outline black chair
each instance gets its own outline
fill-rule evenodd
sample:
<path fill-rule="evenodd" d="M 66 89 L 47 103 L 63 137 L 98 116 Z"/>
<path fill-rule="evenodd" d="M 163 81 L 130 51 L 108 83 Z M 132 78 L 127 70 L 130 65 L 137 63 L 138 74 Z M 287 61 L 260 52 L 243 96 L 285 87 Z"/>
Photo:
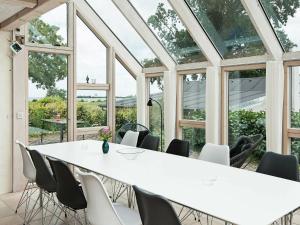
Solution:
<path fill-rule="evenodd" d="M 141 148 L 147 149 L 150 150 L 158 151 L 159 147 L 160 139 L 159 137 L 153 136 L 149 134 L 144 138 L 144 139 L 140 147 Z"/>
<path fill-rule="evenodd" d="M 251 161 L 251 157 L 253 152 L 254 152 L 264 139 L 263 135 L 259 134 L 260 135 L 248 136 L 243 136 L 239 138 L 237 142 L 230 150 L 230 165 L 233 167 L 240 168 L 244 165 L 245 168 Z M 248 161 L 246 164 L 247 159 Z"/>
<path fill-rule="evenodd" d="M 41 192 L 40 196 L 36 201 L 33 206 L 32 211 L 34 211 L 35 207 L 40 204 L 37 204 L 39 200 L 41 201 L 42 205 L 40 205 L 36 212 L 29 215 L 28 218 L 25 218 L 26 221 L 25 224 L 30 224 L 30 223 L 38 214 L 36 213 L 41 211 L 42 218 L 42 224 L 44 224 L 45 214 L 44 216 L 44 211 L 49 211 L 49 203 L 56 204 L 54 199 L 54 195 L 53 195 L 56 191 L 57 185 L 56 187 L 56 182 L 51 171 L 48 167 L 46 163 L 46 162 L 41 154 L 35 150 L 30 150 L 29 153 L 36 169 L 36 185 L 40 188 Z"/>
<path fill-rule="evenodd" d="M 189 157 L 189 143 L 190 142 L 177 139 L 173 139 L 175 140 L 172 140 L 167 149 L 166 153 L 172 154 L 185 157 Z"/>
<path fill-rule="evenodd" d="M 56 191 L 56 182 L 51 171 L 50 170 L 47 165 L 46 162 L 41 154 L 35 150 L 30 150 L 29 152 L 34 165 L 36 169 L 36 183 L 39 188 L 49 193 L 55 193 Z"/>
<path fill-rule="evenodd" d="M 271 152 L 266 152 L 262 158 L 260 163 L 256 171 L 256 172 L 281 178 L 282 178 L 294 181 L 299 181 L 299 173 L 298 160 L 295 156 L 291 155 L 284 155 Z"/>
<path fill-rule="evenodd" d="M 78 183 L 69 168 L 66 164 L 60 161 L 47 158 L 50 164 L 54 174 L 56 180 L 57 186 L 57 198 L 59 201 L 61 203 L 66 207 L 71 210 L 75 212 L 79 210 L 85 209 L 87 207 L 87 203 L 82 189 L 79 182 Z"/>
<path fill-rule="evenodd" d="M 151 194 L 140 189 L 136 186 L 133 186 L 135 193 L 138 207 L 142 222 L 143 225 L 181 225 L 180 221 L 179 220 L 175 211 L 171 205 L 166 199 L 162 197 L 157 195 Z"/>

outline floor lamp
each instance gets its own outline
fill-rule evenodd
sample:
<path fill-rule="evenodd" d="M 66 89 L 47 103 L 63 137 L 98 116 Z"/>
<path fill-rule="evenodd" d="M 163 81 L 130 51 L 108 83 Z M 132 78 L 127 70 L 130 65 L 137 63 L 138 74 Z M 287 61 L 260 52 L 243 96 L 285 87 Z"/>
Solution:
<path fill-rule="evenodd" d="M 163 133 L 162 135 L 163 131 L 163 114 L 162 107 L 160 103 L 154 99 L 150 97 L 147 104 L 148 107 L 152 107 L 153 106 L 153 102 L 156 102 L 159 106 L 161 114 L 161 130 L 160 134 L 161 132 L 160 136 L 161 140 L 160 139 L 161 147 L 161 151 L 163 151 L 163 146 L 162 139 Z"/>

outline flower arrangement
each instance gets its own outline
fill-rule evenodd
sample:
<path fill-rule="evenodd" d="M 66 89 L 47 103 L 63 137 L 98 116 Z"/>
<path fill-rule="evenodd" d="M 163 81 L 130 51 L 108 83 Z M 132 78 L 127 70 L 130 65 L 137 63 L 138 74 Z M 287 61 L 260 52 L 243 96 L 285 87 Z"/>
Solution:
<path fill-rule="evenodd" d="M 109 141 L 112 137 L 112 133 L 108 127 L 104 127 L 106 128 L 102 128 L 99 132 L 99 136 L 100 140 Z"/>

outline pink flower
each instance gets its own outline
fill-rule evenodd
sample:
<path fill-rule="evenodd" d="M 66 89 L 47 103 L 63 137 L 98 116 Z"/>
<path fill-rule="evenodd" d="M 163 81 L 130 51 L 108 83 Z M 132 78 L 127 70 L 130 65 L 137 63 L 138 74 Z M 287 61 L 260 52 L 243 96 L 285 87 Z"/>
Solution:
<path fill-rule="evenodd" d="M 110 131 L 111 130 L 107 127 L 106 127 L 102 129 L 102 131 L 104 134 L 108 134 Z"/>

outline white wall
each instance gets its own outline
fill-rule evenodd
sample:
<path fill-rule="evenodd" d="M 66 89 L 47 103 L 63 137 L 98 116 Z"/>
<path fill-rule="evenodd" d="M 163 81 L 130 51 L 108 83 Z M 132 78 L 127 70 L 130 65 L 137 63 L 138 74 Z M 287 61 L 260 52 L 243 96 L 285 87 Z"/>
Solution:
<path fill-rule="evenodd" d="M 11 53 L 9 46 L 9 41 L 11 38 L 11 33 L 7 32 L 0 32 L 0 127 L 1 125 L 0 134 L 0 194 L 10 192 L 12 191 L 12 61 L 10 57 Z"/>

